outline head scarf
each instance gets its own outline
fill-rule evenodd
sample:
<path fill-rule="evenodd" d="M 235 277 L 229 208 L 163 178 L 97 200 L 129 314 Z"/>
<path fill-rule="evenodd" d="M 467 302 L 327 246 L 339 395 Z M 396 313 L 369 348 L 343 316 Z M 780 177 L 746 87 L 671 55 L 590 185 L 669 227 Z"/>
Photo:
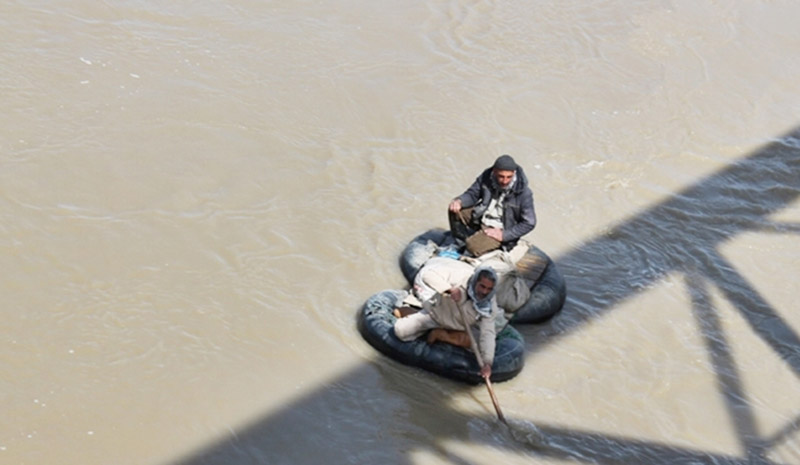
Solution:
<path fill-rule="evenodd" d="M 470 278 L 467 288 L 468 297 L 473 301 L 473 306 L 479 314 L 485 317 L 491 316 L 492 310 L 492 300 L 495 295 L 498 280 L 496 272 L 489 266 L 482 265 L 478 267 Z M 478 299 L 476 295 L 475 288 L 479 277 L 482 273 L 486 274 L 488 278 L 492 280 L 494 284 L 492 291 L 487 296 L 481 300 Z"/>

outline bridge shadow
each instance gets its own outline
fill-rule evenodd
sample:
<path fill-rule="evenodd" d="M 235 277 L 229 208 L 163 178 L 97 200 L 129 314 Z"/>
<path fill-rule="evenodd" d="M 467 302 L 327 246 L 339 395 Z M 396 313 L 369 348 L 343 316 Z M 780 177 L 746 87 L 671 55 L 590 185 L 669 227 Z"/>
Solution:
<path fill-rule="evenodd" d="M 569 295 L 563 312 L 543 327 L 549 338 L 529 345 L 531 351 L 545 350 L 553 341 L 576 330 L 671 275 L 682 274 L 691 299 L 691 308 L 717 378 L 717 384 L 742 454 L 729 455 L 588 431 L 538 424 L 548 443 L 543 446 L 490 434 L 474 434 L 483 426 L 496 431 L 493 411 L 487 410 L 478 417 L 466 415 L 451 405 L 450 398 L 461 390 L 474 389 L 395 363 L 376 354 L 377 362 L 361 365 L 231 436 L 177 461 L 175 465 L 227 464 L 316 464 L 321 456 L 333 463 L 377 463 L 410 464 L 416 462 L 411 451 L 423 447 L 425 453 L 455 464 L 474 463 L 441 446 L 445 442 L 469 442 L 507 448 L 510 453 L 581 463 L 625 465 L 690 463 L 695 464 L 782 464 L 767 457 L 770 451 L 800 430 L 800 412 L 771 438 L 759 435 L 741 375 L 710 293 L 716 288 L 749 325 L 751 329 L 800 379 L 800 336 L 720 251 L 721 245 L 746 232 L 800 234 L 800 224 L 775 222 L 769 218 L 800 197 L 800 129 L 796 129 L 662 202 L 612 227 L 609 231 L 554 259 L 568 283 Z M 396 424 L 413 425 L 413 431 L 399 430 Z M 442 432 L 441 424 L 453 425 Z"/>

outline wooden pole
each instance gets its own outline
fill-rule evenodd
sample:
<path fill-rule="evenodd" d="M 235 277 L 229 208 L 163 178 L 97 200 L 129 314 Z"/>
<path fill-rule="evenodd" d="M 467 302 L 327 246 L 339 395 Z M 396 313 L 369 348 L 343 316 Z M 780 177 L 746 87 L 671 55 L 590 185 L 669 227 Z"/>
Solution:
<path fill-rule="evenodd" d="M 469 339 L 472 351 L 475 356 L 480 369 L 482 370 L 484 365 L 480 352 L 472 335 L 471 329 L 463 309 L 455 300 L 454 302 L 459 310 L 465 329 Z M 499 420 L 504 424 L 508 426 L 508 424 L 502 412 L 498 401 L 492 386 L 492 384 L 488 376 L 483 377 L 491 399 Z"/>

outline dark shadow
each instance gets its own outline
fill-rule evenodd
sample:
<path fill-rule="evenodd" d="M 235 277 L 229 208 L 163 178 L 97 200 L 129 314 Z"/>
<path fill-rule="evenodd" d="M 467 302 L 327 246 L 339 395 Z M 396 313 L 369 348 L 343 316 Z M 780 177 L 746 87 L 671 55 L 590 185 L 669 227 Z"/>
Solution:
<path fill-rule="evenodd" d="M 549 444 L 537 448 L 518 440 L 498 438 L 497 434 L 476 434 L 476 429 L 499 430 L 489 403 L 482 417 L 466 416 L 451 406 L 449 399 L 463 389 L 474 389 L 396 363 L 377 354 L 374 363 L 365 363 L 231 436 L 174 463 L 181 465 L 222 464 L 310 464 L 327 455 L 332 463 L 414 464 L 413 452 L 423 446 L 426 453 L 455 464 L 472 464 L 467 458 L 451 455 L 441 441 L 466 441 L 507 448 L 509 452 L 582 463 L 618 465 L 661 464 L 779 464 L 766 458 L 769 449 L 799 429 L 797 418 L 772 438 L 760 438 L 740 375 L 708 290 L 716 287 L 749 324 L 753 331 L 800 377 L 800 336 L 720 252 L 720 246 L 744 232 L 799 233 L 798 224 L 773 222 L 769 217 L 800 197 L 800 130 L 796 130 L 614 227 L 608 233 L 593 239 L 554 259 L 568 283 L 569 295 L 563 311 L 546 325 L 519 328 L 522 333 L 547 336 L 527 346 L 532 351 L 546 350 L 551 342 L 618 307 L 621 302 L 656 285 L 668 275 L 683 274 L 692 300 L 692 309 L 716 373 L 719 390 L 744 454 L 740 456 L 719 455 L 712 452 L 585 431 L 539 425 Z M 413 425 L 411 431 L 397 429 L 396 424 Z"/>
<path fill-rule="evenodd" d="M 568 282 L 569 294 L 568 299 L 569 315 L 558 320 L 560 332 L 567 332 L 589 319 L 614 309 L 618 303 L 655 284 L 668 274 L 679 273 L 704 276 L 722 291 L 750 323 L 754 331 L 776 350 L 800 377 L 800 337 L 717 250 L 720 246 L 742 233 L 769 229 L 774 232 L 794 233 L 793 225 L 776 226 L 769 217 L 797 199 L 800 193 L 800 130 L 796 130 L 748 157 L 676 194 L 671 198 L 614 227 L 605 235 L 580 246 L 556 261 Z"/>
<path fill-rule="evenodd" d="M 548 439 L 548 446 L 541 448 L 535 448 L 531 450 L 532 455 L 583 463 L 610 465 L 675 465 L 679 464 L 748 465 L 760 464 L 769 465 L 778 465 L 777 463 L 762 459 L 753 460 L 748 457 L 740 457 L 681 447 L 672 446 L 664 443 L 643 441 L 639 439 L 614 436 L 572 429 L 568 430 L 545 426 L 540 428 Z"/>
<path fill-rule="evenodd" d="M 696 276 L 686 275 L 686 283 L 691 295 L 693 311 L 705 343 L 716 376 L 720 394 L 723 398 L 731 418 L 735 418 L 734 427 L 737 435 L 747 454 L 748 463 L 753 463 L 764 455 L 762 443 L 758 437 L 756 421 L 750 409 L 747 395 L 741 382 L 737 365 L 733 357 L 718 315 L 711 301 L 708 289 L 708 284 L 702 276 Z"/>
<path fill-rule="evenodd" d="M 765 447 L 769 448 L 778 446 L 793 435 L 800 431 L 800 415 L 786 425 L 774 435 L 768 438 L 764 441 Z"/>
<path fill-rule="evenodd" d="M 761 232 L 771 232 L 779 234 L 791 233 L 800 234 L 800 223 L 792 223 L 770 222 L 765 222 L 758 231 Z"/>

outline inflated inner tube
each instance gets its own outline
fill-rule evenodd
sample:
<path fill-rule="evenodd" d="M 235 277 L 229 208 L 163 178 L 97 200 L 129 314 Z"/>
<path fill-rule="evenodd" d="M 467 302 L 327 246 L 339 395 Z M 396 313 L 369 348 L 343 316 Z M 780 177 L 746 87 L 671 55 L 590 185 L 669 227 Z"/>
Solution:
<path fill-rule="evenodd" d="M 551 318 L 562 309 L 566 298 L 566 285 L 564 279 L 553 262 L 545 253 L 535 246 L 530 246 L 527 254 L 545 259 L 547 263 L 546 269 L 539 278 L 530 288 L 530 297 L 515 313 L 510 323 L 521 324 L 541 323 Z M 422 267 L 437 251 L 441 247 L 446 247 L 454 242 L 450 231 L 439 228 L 435 228 L 425 232 L 416 237 L 404 248 L 399 260 L 401 271 L 411 287 L 416 275 Z"/>
<path fill-rule="evenodd" d="M 362 307 L 358 320 L 358 329 L 367 342 L 382 353 L 404 364 L 421 368 L 448 378 L 472 384 L 478 384 L 482 382 L 479 372 L 479 368 L 475 355 L 469 350 L 449 344 L 440 342 L 428 345 L 424 336 L 413 341 L 403 342 L 396 337 L 393 328 L 396 317 L 391 313 L 407 296 L 409 292 L 402 290 L 384 290 L 370 297 Z M 524 367 L 524 340 L 518 331 L 508 324 L 504 329 L 497 334 L 495 356 L 492 368 L 491 380 L 497 382 L 505 381 L 517 375 Z"/>
<path fill-rule="evenodd" d="M 547 265 L 543 273 L 530 288 L 530 297 L 519 309 L 514 312 L 510 322 L 516 324 L 530 324 L 541 323 L 550 319 L 561 310 L 566 299 L 566 284 L 555 263 L 541 250 L 535 246 L 531 245 L 526 253 L 530 256 L 538 256 L 547 261 Z"/>
<path fill-rule="evenodd" d="M 428 231 L 417 236 L 405 247 L 399 258 L 399 263 L 401 271 L 408 282 L 412 285 L 417 273 L 428 260 L 436 253 L 438 248 L 453 242 L 450 232 L 440 228 L 436 228 Z"/>

